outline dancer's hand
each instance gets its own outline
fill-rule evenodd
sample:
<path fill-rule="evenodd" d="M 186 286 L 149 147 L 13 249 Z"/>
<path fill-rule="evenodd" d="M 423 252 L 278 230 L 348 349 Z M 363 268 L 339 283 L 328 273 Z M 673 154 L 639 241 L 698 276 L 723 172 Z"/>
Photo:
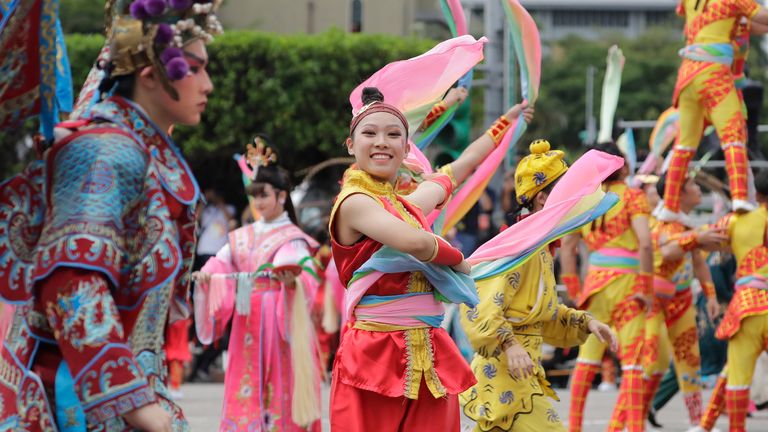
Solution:
<path fill-rule="evenodd" d="M 450 267 L 455 271 L 469 275 L 471 270 L 471 265 L 465 260 L 462 261 L 462 262 L 456 265 Z"/>
<path fill-rule="evenodd" d="M 720 311 L 720 305 L 715 296 L 707 299 L 706 309 L 711 322 L 719 315 Z"/>
<path fill-rule="evenodd" d="M 646 313 L 650 313 L 653 305 L 653 299 L 650 297 L 640 293 L 638 293 L 631 296 L 630 298 L 639 302 L 644 309 Z"/>
<path fill-rule="evenodd" d="M 157 403 L 153 403 L 124 414 L 123 417 L 130 425 L 142 431 L 153 432 L 172 432 L 171 415 L 166 411 Z"/>
<path fill-rule="evenodd" d="M 504 115 L 508 121 L 512 122 L 516 119 L 522 114 L 524 119 L 526 123 L 530 123 L 532 121 L 535 111 L 533 107 L 529 107 L 527 101 L 524 101 L 519 104 L 512 106 Z"/>
<path fill-rule="evenodd" d="M 295 280 L 300 274 L 295 272 L 286 270 L 287 271 L 280 271 L 274 273 L 275 278 L 289 288 L 293 287 L 295 284 Z"/>
<path fill-rule="evenodd" d="M 729 239 L 725 228 L 712 228 L 697 232 L 696 238 L 699 248 L 709 251 L 720 250 Z"/>
<path fill-rule="evenodd" d="M 209 284 L 211 279 L 211 275 L 212 274 L 203 272 L 197 271 L 191 274 L 192 279 L 196 282 L 202 284 Z"/>
<path fill-rule="evenodd" d="M 596 319 L 592 319 L 588 324 L 588 328 L 592 334 L 596 336 L 599 341 L 606 344 L 610 347 L 611 351 L 617 352 L 618 348 L 618 343 L 617 336 L 609 326 L 603 323 Z"/>
<path fill-rule="evenodd" d="M 444 99 L 444 101 L 448 107 L 450 107 L 457 103 L 462 104 L 468 95 L 468 90 L 463 87 L 458 87 L 450 89 Z"/>
<path fill-rule="evenodd" d="M 516 342 L 506 348 L 505 353 L 507 357 L 507 365 L 510 373 L 515 379 L 526 378 L 533 375 L 534 371 L 534 367 L 532 359 L 522 346 Z"/>

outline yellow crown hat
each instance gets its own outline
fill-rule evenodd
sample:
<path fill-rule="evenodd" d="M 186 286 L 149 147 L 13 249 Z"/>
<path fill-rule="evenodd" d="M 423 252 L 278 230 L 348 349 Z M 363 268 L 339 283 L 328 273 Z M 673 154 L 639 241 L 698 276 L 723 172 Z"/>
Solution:
<path fill-rule="evenodd" d="M 567 171 L 568 166 L 563 159 L 565 155 L 561 150 L 550 150 L 550 143 L 546 140 L 540 139 L 534 141 L 530 144 L 529 149 L 531 154 L 522 159 L 519 163 L 515 171 L 515 186 L 517 201 L 521 204 L 527 204 L 541 191 Z"/>

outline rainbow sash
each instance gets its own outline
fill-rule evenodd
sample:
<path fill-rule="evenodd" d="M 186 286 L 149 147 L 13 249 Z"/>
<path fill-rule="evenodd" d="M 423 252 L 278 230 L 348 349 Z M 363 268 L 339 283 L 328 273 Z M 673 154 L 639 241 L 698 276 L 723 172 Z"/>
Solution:
<path fill-rule="evenodd" d="M 426 324 L 432 327 L 439 327 L 443 320 L 445 310 L 443 304 L 437 300 L 432 292 L 426 293 L 412 293 L 387 296 L 367 295 L 362 298 L 355 308 L 354 312 L 357 319 L 401 326 L 414 327 L 422 327 Z"/>
<path fill-rule="evenodd" d="M 654 292 L 656 296 L 668 299 L 671 299 L 678 292 L 680 292 L 690 288 L 692 280 L 689 278 L 679 284 L 660 277 L 656 276 L 654 278 Z"/>
<path fill-rule="evenodd" d="M 473 308 L 480 302 L 473 280 L 468 276 L 454 271 L 449 267 L 422 262 L 412 256 L 389 247 L 384 246 L 377 251 L 354 273 L 349 283 L 345 297 L 344 321 L 349 321 L 353 317 L 373 321 L 410 326 L 417 322 L 420 327 L 423 323 L 440 325 L 443 313 L 442 305 L 437 304 L 437 299 L 454 303 L 463 303 Z M 421 272 L 437 291 L 429 293 L 416 293 L 421 295 L 379 296 L 364 296 L 368 289 L 372 286 L 386 273 Z M 363 317 L 357 315 L 359 309 Z M 430 301 L 427 296 L 431 296 L 434 300 Z"/>
<path fill-rule="evenodd" d="M 684 58 L 696 61 L 702 62 L 723 64 L 729 66 L 733 63 L 734 57 L 734 49 L 732 44 L 720 43 L 711 43 L 709 44 L 692 44 L 686 46 L 679 51 L 679 55 Z"/>
<path fill-rule="evenodd" d="M 745 276 L 740 278 L 736 281 L 735 286 L 736 290 L 747 288 L 755 288 L 757 289 L 768 290 L 768 278 L 762 275 L 752 274 L 754 275 Z"/>
<path fill-rule="evenodd" d="M 589 259 L 590 270 L 605 270 L 618 271 L 622 273 L 635 273 L 639 267 L 639 253 L 635 251 L 631 251 L 623 248 L 602 248 L 590 254 Z"/>

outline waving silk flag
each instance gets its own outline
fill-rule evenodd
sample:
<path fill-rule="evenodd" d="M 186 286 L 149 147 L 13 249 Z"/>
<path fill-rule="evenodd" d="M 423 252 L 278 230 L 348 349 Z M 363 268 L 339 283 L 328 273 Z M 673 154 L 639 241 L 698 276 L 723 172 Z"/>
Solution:
<path fill-rule="evenodd" d="M 465 15 L 459 0 L 441 0 L 440 2 L 444 17 L 448 25 L 453 37 L 462 36 L 467 34 L 467 27 Z M 435 121 L 414 140 L 416 147 L 422 151 L 428 147 L 444 128 L 448 125 L 455 115 L 461 104 L 455 104 L 450 107 Z M 459 79 L 458 83 L 458 87 L 463 87 L 470 91 L 473 77 L 473 71 L 471 70 Z"/>
<path fill-rule="evenodd" d="M 504 0 L 503 4 L 514 49 L 515 58 L 519 66 L 521 91 L 529 105 L 533 106 L 538 96 L 541 76 L 541 45 L 539 32 L 533 19 L 517 0 Z M 511 126 L 498 146 L 486 159 L 469 178 L 446 207 L 444 224 L 441 231 L 445 233 L 463 218 L 479 199 L 489 182 L 512 145 L 518 141 L 525 131 L 527 124 L 519 117 Z M 430 215 L 431 222 L 437 217 Z"/>
<path fill-rule="evenodd" d="M 487 40 L 484 36 L 476 41 L 473 36 L 465 35 L 442 42 L 424 54 L 410 59 L 390 63 L 378 71 L 353 90 L 349 98 L 354 116 L 362 107 L 361 94 L 364 87 L 377 87 L 385 97 L 386 102 L 397 107 L 405 113 L 410 129 L 415 132 L 435 103 L 439 102 L 447 90 L 459 79 L 483 59 L 483 47 Z"/>
<path fill-rule="evenodd" d="M 603 143 L 611 140 L 613 135 L 613 124 L 620 93 L 622 73 L 625 61 L 622 51 L 616 44 L 609 48 L 606 60 L 606 71 L 603 83 L 601 99 L 600 124 L 597 143 Z"/>
<path fill-rule="evenodd" d="M 515 56 L 520 69 L 520 83 L 522 94 L 532 107 L 535 103 L 538 97 L 541 75 L 541 48 L 540 35 L 534 20 L 518 0 L 501 0 L 504 8 Z"/>
<path fill-rule="evenodd" d="M 617 146 L 625 156 L 626 159 L 629 166 L 629 182 L 631 182 L 637 167 L 637 154 L 634 136 L 634 132 L 632 128 L 627 128 L 624 133 L 617 138 L 616 143 Z"/>
<path fill-rule="evenodd" d="M 602 182 L 611 174 L 624 165 L 623 158 L 594 150 L 590 150 L 573 164 L 558 182 L 548 197 L 543 209 L 522 220 L 479 247 L 467 260 L 473 265 L 471 276 L 476 281 L 492 277 L 511 270 L 521 265 L 536 252 L 555 240 L 560 238 L 604 214 L 619 201 L 619 197 L 612 193 L 605 193 L 602 189 Z"/>
<path fill-rule="evenodd" d="M 670 107 L 659 116 L 649 139 L 649 146 L 650 152 L 640 168 L 637 174 L 650 174 L 658 171 L 660 167 L 664 151 L 668 148 L 679 132 L 679 113 L 676 108 Z"/>

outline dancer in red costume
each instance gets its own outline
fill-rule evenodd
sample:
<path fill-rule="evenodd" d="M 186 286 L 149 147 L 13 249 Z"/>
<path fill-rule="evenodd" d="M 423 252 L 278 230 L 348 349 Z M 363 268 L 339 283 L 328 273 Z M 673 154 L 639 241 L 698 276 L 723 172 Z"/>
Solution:
<path fill-rule="evenodd" d="M 474 376 L 447 333 L 439 327 L 440 315 L 430 320 L 443 307 L 435 303 L 435 287 L 422 272 L 387 272 L 368 287 L 345 330 L 334 366 L 331 396 L 331 426 L 334 431 L 402 431 L 425 430 L 458 431 L 460 426 L 458 394 L 475 383 Z M 440 267 L 446 273 L 454 273 L 448 266 L 467 274 L 470 267 L 459 251 L 430 232 L 424 216 L 442 204 L 452 191 L 449 176 L 438 175 L 423 183 L 411 194 L 402 197 L 395 192 L 396 173 L 407 153 L 408 122 L 398 109 L 385 103 L 383 95 L 376 89 L 368 88 L 363 93 L 364 106 L 352 120 L 346 146 L 350 154 L 355 156 L 358 169 L 350 169 L 345 174 L 343 186 L 332 211 L 330 225 L 333 255 L 342 282 L 352 288 L 354 273 L 385 247 Z M 394 303 L 395 314 L 384 316 L 383 308 Z M 411 302 L 410 314 L 398 305 L 402 302 Z"/>

